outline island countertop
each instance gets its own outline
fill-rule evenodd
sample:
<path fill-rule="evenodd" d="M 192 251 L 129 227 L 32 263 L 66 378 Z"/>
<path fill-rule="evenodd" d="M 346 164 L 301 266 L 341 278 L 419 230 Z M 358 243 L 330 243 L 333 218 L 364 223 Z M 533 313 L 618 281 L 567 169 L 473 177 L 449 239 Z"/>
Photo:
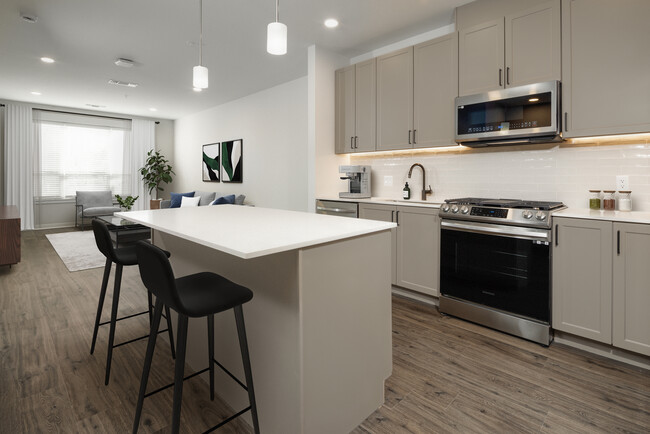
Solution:
<path fill-rule="evenodd" d="M 144 225 L 244 259 L 253 258 L 386 230 L 396 227 L 395 223 L 323 215 L 296 211 L 233 205 L 220 205 L 153 210 L 120 212 L 115 215 Z"/>

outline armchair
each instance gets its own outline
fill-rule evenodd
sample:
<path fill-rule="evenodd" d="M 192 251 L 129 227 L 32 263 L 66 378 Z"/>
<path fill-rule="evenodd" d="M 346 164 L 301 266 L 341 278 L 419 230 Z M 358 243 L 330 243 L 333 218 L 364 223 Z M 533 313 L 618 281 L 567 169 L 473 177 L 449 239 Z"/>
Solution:
<path fill-rule="evenodd" d="M 79 218 L 82 231 L 84 228 L 84 218 L 90 218 L 100 216 L 111 215 L 115 212 L 121 211 L 120 207 L 115 205 L 113 201 L 113 196 L 111 191 L 77 191 L 75 201 L 75 227 L 77 226 Z"/>

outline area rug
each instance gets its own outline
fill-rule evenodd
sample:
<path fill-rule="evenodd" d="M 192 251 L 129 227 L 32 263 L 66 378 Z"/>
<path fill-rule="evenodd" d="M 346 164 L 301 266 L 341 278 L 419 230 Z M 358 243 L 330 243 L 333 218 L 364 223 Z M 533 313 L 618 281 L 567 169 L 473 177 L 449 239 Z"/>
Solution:
<path fill-rule="evenodd" d="M 106 259 L 98 249 L 95 242 L 93 230 L 51 234 L 46 234 L 46 236 L 59 256 L 70 272 L 96 268 L 104 266 Z"/>

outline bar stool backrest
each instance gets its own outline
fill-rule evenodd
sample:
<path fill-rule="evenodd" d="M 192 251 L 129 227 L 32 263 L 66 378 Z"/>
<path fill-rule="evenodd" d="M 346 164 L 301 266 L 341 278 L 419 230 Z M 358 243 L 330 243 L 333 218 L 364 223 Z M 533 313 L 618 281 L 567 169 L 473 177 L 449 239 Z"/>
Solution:
<path fill-rule="evenodd" d="M 92 219 L 92 226 L 96 243 L 98 248 L 102 254 L 112 261 L 117 263 L 116 257 L 113 245 L 107 225 L 99 219 Z"/>
<path fill-rule="evenodd" d="M 156 246 L 139 240 L 136 244 L 136 252 L 141 278 L 147 289 L 163 301 L 163 304 L 181 313 L 186 314 L 185 310 L 179 297 L 175 283 L 175 277 L 168 258 L 164 251 Z"/>

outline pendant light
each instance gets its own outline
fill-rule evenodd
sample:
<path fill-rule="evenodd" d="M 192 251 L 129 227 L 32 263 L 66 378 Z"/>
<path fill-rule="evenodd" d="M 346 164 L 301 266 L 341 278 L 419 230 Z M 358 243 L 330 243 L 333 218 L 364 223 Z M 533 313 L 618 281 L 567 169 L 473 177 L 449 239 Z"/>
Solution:
<path fill-rule="evenodd" d="M 199 55 L 199 65 L 193 67 L 193 87 L 197 89 L 204 89 L 208 88 L 208 71 L 207 67 L 202 66 L 202 45 L 203 47 L 202 38 L 202 0 L 200 0 L 200 32 Z"/>
<path fill-rule="evenodd" d="M 269 23 L 267 27 L 267 53 L 275 55 L 283 55 L 287 53 L 287 26 L 284 24 L 279 22 L 279 0 L 276 0 L 276 13 L 275 22 Z"/>

